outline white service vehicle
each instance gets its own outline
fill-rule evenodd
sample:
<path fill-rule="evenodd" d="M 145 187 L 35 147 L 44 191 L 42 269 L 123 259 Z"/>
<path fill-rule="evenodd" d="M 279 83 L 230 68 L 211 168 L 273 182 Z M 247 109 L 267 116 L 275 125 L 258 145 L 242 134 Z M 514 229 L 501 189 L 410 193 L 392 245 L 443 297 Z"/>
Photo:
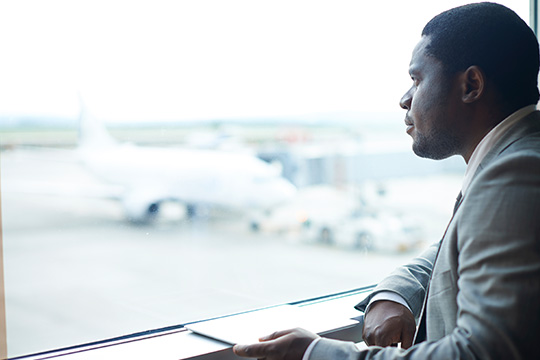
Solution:
<path fill-rule="evenodd" d="M 306 232 L 310 240 L 363 250 L 387 252 L 405 252 L 419 247 L 422 243 L 422 232 L 419 226 L 395 214 L 371 209 L 358 209 L 338 219 L 312 220 Z"/>

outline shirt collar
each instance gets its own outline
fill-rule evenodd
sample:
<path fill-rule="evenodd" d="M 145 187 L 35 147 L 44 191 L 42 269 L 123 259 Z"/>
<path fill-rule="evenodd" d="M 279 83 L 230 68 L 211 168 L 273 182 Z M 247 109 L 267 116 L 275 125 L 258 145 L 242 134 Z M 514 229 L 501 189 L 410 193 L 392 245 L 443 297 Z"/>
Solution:
<path fill-rule="evenodd" d="M 472 154 L 466 169 L 461 191 L 463 196 L 465 194 L 481 162 L 489 151 L 495 144 L 507 131 L 510 128 L 523 118 L 536 110 L 536 105 L 529 105 L 520 109 L 513 113 L 501 122 L 488 133 L 480 142 L 476 147 Z"/>

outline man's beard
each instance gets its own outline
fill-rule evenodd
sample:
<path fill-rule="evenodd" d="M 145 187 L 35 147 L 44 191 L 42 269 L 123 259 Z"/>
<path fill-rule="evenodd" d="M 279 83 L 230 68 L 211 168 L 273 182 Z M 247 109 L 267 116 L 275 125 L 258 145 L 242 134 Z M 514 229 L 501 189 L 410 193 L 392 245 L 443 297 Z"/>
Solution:
<path fill-rule="evenodd" d="M 458 137 L 448 129 L 436 129 L 426 134 L 416 133 L 413 143 L 413 150 L 416 155 L 420 157 L 436 160 L 444 159 L 454 155 L 459 154 L 459 150 L 461 147 L 461 143 Z"/>

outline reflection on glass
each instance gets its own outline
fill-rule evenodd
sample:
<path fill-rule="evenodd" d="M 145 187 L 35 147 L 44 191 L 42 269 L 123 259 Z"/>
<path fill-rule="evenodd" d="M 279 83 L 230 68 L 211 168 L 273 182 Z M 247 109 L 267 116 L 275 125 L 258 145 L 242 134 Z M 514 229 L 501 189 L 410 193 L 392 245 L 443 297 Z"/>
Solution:
<path fill-rule="evenodd" d="M 461 159 L 453 158 L 439 163 L 414 157 L 396 104 L 408 85 L 407 63 L 422 26 L 432 15 L 462 2 L 433 5 L 392 4 L 399 16 L 388 13 L 388 6 L 369 4 L 369 22 L 364 8 L 355 1 L 315 6 L 311 3 L 259 5 L 240 1 L 212 7 L 166 3 L 141 7 L 126 3 L 101 11 L 105 5 L 65 5 L 60 19 L 51 5 L 42 9 L 48 22 L 70 25 L 70 35 L 58 28 L 43 26 L 42 18 L 4 25 L 21 29 L 20 38 L 8 39 L 4 30 L 1 40 L 9 50 L 25 42 L 41 50 L 45 40 L 48 55 L 36 70 L 12 66 L 8 69 L 15 74 L 29 72 L 38 91 L 23 92 L 21 82 L 27 77 L 7 77 L 3 86 L 11 86 L 0 108 L 1 182 L 8 341 L 9 356 L 28 354 L 338 292 L 376 283 L 380 278 L 441 236 L 465 170 Z M 26 9 L 13 3 L 6 12 L 19 20 L 28 15 Z M 396 32 L 412 32 L 405 48 Z M 374 38 L 373 26 L 389 27 Z M 90 20 L 73 21 L 82 13 L 91 13 Z M 96 19 L 102 19 L 103 28 L 94 29 Z M 133 17 L 124 17 L 124 6 L 129 8 Z M 409 12 L 427 7 L 425 15 Z M 53 77 L 43 63 L 56 71 Z M 243 8 L 240 17 L 233 9 Z"/>

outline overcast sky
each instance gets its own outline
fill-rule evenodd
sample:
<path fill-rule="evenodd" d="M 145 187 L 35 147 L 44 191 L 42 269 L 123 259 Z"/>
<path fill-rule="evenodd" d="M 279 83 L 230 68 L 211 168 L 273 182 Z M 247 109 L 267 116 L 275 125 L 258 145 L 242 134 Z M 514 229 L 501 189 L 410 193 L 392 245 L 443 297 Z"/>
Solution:
<path fill-rule="evenodd" d="M 353 1 L 239 0 L 147 1 L 81 0 L 51 1 L 0 0 L 0 115 L 39 115 L 76 117 L 79 110 L 78 92 L 96 117 L 113 121 L 168 120 L 287 116 L 335 112 L 399 112 L 398 101 L 410 83 L 407 71 L 411 53 L 425 23 L 437 13 L 468 1 L 427 0 Z M 529 0 L 501 1 L 510 6 L 528 22 Z"/>

